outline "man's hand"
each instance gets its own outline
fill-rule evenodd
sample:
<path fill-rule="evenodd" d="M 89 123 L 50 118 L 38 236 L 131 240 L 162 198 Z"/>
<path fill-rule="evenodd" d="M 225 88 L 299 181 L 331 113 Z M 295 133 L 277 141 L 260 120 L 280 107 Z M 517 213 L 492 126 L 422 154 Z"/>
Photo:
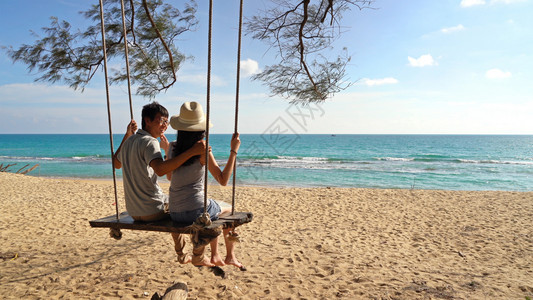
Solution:
<path fill-rule="evenodd" d="M 201 140 L 197 142 L 190 148 L 191 153 L 192 151 L 192 156 L 205 154 L 206 144 L 205 140 Z"/>
<path fill-rule="evenodd" d="M 169 149 L 169 142 L 165 135 L 163 134 L 161 134 L 160 141 L 160 147 L 165 150 L 165 155 L 169 155 L 168 151 Z"/>
<path fill-rule="evenodd" d="M 137 130 L 137 126 L 136 121 L 132 119 L 128 125 L 127 128 L 126 132 L 120 145 L 116 152 L 114 153 L 113 160 L 113 164 L 114 168 L 119 169 L 122 167 L 122 164 L 117 157 L 117 156 L 120 151 L 125 140 L 129 138 L 130 136 L 134 135 Z"/>
<path fill-rule="evenodd" d="M 130 123 L 129 123 L 127 127 L 126 136 L 128 137 L 132 135 L 136 132 L 138 128 L 135 120 L 132 119 Z"/>

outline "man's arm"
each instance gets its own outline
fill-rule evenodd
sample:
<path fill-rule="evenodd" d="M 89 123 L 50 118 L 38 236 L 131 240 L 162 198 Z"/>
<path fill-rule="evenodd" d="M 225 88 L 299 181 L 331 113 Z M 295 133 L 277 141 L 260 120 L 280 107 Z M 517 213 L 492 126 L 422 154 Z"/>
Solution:
<path fill-rule="evenodd" d="M 137 125 L 133 118 L 129 124 L 128 123 L 127 130 L 119 147 L 115 153 L 114 152 L 113 161 L 113 165 L 115 169 L 119 169 L 122 167 L 122 163 L 118 160 L 118 155 L 125 140 L 135 133 L 137 130 Z"/>
<path fill-rule="evenodd" d="M 197 142 L 194 146 L 179 155 L 168 160 L 164 160 L 160 158 L 153 159 L 150 163 L 150 167 L 152 167 L 158 176 L 162 176 L 178 168 L 179 167 L 190 158 L 196 155 L 200 155 L 204 153 L 206 145 L 204 140 L 202 140 Z"/>

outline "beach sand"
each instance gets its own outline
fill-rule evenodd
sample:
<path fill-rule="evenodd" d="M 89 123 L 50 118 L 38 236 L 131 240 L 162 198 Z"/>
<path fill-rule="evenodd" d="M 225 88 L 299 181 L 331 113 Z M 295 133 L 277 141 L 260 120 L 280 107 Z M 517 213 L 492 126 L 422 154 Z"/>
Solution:
<path fill-rule="evenodd" d="M 162 293 L 175 282 L 185 282 L 189 289 L 189 299 L 506 299 L 533 299 L 533 192 L 482 192 L 332 188 L 283 188 L 237 187 L 237 210 L 254 212 L 254 222 L 240 226 L 241 243 L 237 245 L 238 257 L 249 270 L 244 272 L 226 265 L 226 278 L 221 278 L 208 269 L 178 264 L 170 234 L 164 233 L 123 230 L 123 238 L 118 241 L 109 237 L 107 229 L 91 228 L 88 221 L 115 213 L 112 181 L 39 178 L 0 172 L 0 299 L 149 299 L 156 292 Z M 210 197 L 231 202 L 231 187 L 214 187 L 210 187 Z M 124 210 L 122 185 L 119 181 L 119 207 Z M 221 238 L 220 249 L 223 256 L 225 249 Z"/>

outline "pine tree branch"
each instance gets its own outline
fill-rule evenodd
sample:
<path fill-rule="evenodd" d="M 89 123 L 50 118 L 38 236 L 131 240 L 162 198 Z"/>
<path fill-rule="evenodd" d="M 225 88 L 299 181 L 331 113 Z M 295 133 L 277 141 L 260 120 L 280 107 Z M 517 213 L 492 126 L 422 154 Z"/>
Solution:
<path fill-rule="evenodd" d="M 174 66 L 174 61 L 172 53 L 156 25 L 153 19 L 149 10 L 148 5 L 146 0 L 143 0 L 142 2 L 147 16 L 152 26 L 160 40 L 166 51 L 169 57 L 170 67 L 173 77 L 173 81 L 168 84 L 163 86 L 159 91 L 166 89 L 173 85 L 176 81 L 177 79 Z"/>

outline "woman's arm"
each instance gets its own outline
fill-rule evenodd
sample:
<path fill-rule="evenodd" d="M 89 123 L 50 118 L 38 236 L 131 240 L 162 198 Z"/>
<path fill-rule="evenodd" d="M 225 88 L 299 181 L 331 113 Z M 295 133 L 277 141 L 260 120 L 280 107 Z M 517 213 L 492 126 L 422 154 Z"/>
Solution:
<path fill-rule="evenodd" d="M 231 148 L 229 157 L 226 165 L 222 171 L 216 161 L 211 151 L 209 153 L 210 157 L 209 158 L 209 171 L 217 181 L 217 182 L 223 186 L 226 186 L 230 178 L 233 171 L 236 160 L 237 153 L 239 149 L 241 143 L 239 137 L 239 133 L 233 135 L 231 142 Z"/>

